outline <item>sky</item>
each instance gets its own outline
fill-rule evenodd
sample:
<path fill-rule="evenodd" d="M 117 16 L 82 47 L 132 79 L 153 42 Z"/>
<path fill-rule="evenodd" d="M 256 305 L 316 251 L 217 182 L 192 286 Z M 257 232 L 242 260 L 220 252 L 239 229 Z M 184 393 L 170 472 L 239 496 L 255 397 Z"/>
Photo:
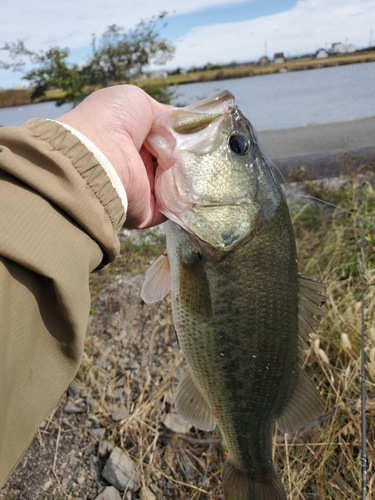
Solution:
<path fill-rule="evenodd" d="M 146 19 L 165 11 L 169 13 L 165 19 L 167 26 L 159 30 L 161 36 L 175 43 L 176 49 L 173 59 L 166 64 L 165 69 L 200 67 L 207 63 L 224 64 L 234 61 L 239 62 L 256 61 L 265 54 L 272 59 L 275 52 L 283 52 L 288 56 L 314 52 L 319 48 L 328 48 L 335 42 L 352 44 L 357 48 L 367 47 L 371 41 L 375 45 L 375 0 L 177 0 L 84 0 L 61 0 L 54 2 L 47 0 L 1 0 L 1 16 L 0 47 L 9 42 L 23 40 L 28 48 L 34 50 L 45 50 L 53 46 L 70 48 L 70 58 L 73 63 L 83 61 L 89 56 L 92 33 L 101 35 L 109 25 L 117 24 L 131 30 L 141 19 Z M 0 87 L 7 88 L 26 83 L 22 79 L 22 74 L 0 69 Z M 6 52 L 0 50 L 0 60 L 6 60 Z"/>

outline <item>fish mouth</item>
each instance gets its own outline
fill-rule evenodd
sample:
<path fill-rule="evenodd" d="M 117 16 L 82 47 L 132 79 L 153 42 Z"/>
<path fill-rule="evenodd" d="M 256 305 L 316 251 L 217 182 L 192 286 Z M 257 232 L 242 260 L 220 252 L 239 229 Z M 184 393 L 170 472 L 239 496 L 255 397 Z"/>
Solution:
<path fill-rule="evenodd" d="M 232 93 L 227 90 L 223 90 L 215 95 L 189 105 L 184 108 L 184 109 L 197 111 L 200 112 L 208 111 L 212 114 L 216 114 L 218 113 L 222 114 L 226 112 L 235 107 L 235 99 Z"/>
<path fill-rule="evenodd" d="M 175 133 L 183 135 L 193 134 L 202 130 L 208 127 L 218 119 L 222 119 L 226 115 L 232 112 L 233 108 L 237 108 L 233 94 L 226 90 L 224 90 L 217 94 L 193 104 L 187 106 L 182 109 L 180 107 L 173 117 L 173 118 L 170 122 L 170 127 Z"/>

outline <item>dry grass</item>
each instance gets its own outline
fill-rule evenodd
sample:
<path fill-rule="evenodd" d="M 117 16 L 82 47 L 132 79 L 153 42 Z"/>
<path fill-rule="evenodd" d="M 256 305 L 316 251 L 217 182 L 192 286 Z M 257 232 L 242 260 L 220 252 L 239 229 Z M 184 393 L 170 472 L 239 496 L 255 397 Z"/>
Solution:
<path fill-rule="evenodd" d="M 4 107 L 21 106 L 19 105 L 29 104 L 31 101 L 31 90 L 27 89 L 13 89 L 11 90 L 4 90 L 0 91 L 0 108 Z"/>
<path fill-rule="evenodd" d="M 294 436 L 275 436 L 276 459 L 291 500 L 310 498 L 329 499 L 351 499 L 359 497 L 361 488 L 360 367 L 361 305 L 361 254 L 362 224 L 364 228 L 365 248 L 365 313 L 367 378 L 366 382 L 368 435 L 367 440 L 369 465 L 368 472 L 368 498 L 373 498 L 375 492 L 374 477 L 375 368 L 375 331 L 374 326 L 375 304 L 375 194 L 373 185 L 367 182 L 359 183 L 357 178 L 353 178 L 341 189 L 333 191 L 317 183 L 311 183 L 309 187 L 321 198 L 351 212 L 309 204 L 307 208 L 297 207 L 293 214 L 301 269 L 327 284 L 326 316 L 322 320 L 306 356 L 304 364 L 326 401 L 326 412 L 335 411 L 331 418 L 307 432 Z"/>
<path fill-rule="evenodd" d="M 364 227 L 365 249 L 364 256 L 367 395 L 368 498 L 375 497 L 374 445 L 375 429 L 375 205 L 374 176 L 353 177 L 337 191 L 322 183 L 307 182 L 307 189 L 317 197 L 339 206 L 335 208 L 311 202 L 299 202 L 292 211 L 301 271 L 312 275 L 327 284 L 326 314 L 314 335 L 303 364 L 314 381 L 326 403 L 326 413 L 314 427 L 300 431 L 295 435 L 283 435 L 276 431 L 274 437 L 274 458 L 288 496 L 288 500 L 351 500 L 360 496 L 361 484 L 360 373 L 361 301 L 361 240 Z M 92 337 L 88 340 L 85 360 L 78 377 L 86 384 L 92 387 L 96 406 L 96 415 L 106 427 L 110 442 L 128 452 L 136 462 L 141 474 L 143 484 L 151 488 L 157 499 L 223 499 L 221 487 L 221 473 L 225 452 L 220 443 L 220 437 L 216 430 L 212 433 L 193 431 L 186 435 L 175 435 L 161 424 L 166 413 L 173 411 L 173 393 L 180 375 L 183 362 L 176 344 L 167 300 L 162 306 L 153 306 L 147 310 L 141 324 L 135 323 L 134 329 L 142 328 L 142 335 L 135 339 L 149 351 L 148 365 L 138 376 L 130 370 L 103 370 L 93 363 L 102 353 L 95 353 L 95 343 Z M 130 417 L 119 423 L 113 423 L 105 406 L 119 386 L 124 387 L 127 400 L 123 403 L 131 410 Z M 155 253 L 155 242 L 135 252 L 128 246 L 124 265 L 140 265 L 138 271 L 144 270 L 163 244 L 160 240 Z M 108 283 L 108 269 L 102 283 L 98 278 L 95 285 L 98 295 L 103 282 Z M 157 375 L 148 369 L 157 357 L 159 363 Z M 116 274 L 122 274 L 121 260 L 115 264 Z M 108 353 L 107 358 L 116 366 L 116 357 Z"/>

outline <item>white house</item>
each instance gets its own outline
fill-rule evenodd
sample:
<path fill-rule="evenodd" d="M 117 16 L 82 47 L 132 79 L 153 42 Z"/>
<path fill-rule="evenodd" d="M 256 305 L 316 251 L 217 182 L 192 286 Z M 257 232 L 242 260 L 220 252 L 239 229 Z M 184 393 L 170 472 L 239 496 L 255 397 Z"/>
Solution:
<path fill-rule="evenodd" d="M 167 78 L 168 74 L 167 71 L 159 70 L 151 72 L 150 77 L 153 78 Z"/>
<path fill-rule="evenodd" d="M 322 48 L 320 49 L 318 49 L 316 53 L 316 58 L 320 59 L 321 58 L 325 58 L 329 56 L 329 55 L 326 49 Z"/>
<path fill-rule="evenodd" d="M 275 53 L 274 56 L 274 63 L 280 64 L 285 62 L 285 60 L 283 52 L 279 52 L 281 53 Z"/>
<path fill-rule="evenodd" d="M 332 43 L 332 47 L 330 52 L 334 54 L 346 53 L 347 51 L 346 47 L 343 43 L 339 42 L 335 42 L 337 43 Z"/>

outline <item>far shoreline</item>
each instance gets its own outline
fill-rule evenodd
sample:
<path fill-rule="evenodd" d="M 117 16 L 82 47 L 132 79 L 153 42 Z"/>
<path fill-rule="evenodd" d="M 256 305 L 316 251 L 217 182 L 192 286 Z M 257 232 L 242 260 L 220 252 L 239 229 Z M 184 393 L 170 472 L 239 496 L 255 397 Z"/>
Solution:
<path fill-rule="evenodd" d="M 297 59 L 288 59 L 281 63 L 277 63 L 271 62 L 267 64 L 251 63 L 232 66 L 221 67 L 217 69 L 210 69 L 191 72 L 184 74 L 169 75 L 165 78 L 141 80 L 136 82 L 139 86 L 164 83 L 171 85 L 181 85 L 193 83 L 224 80 L 228 79 L 260 76 L 295 71 L 300 71 L 314 69 L 318 69 L 345 65 L 375 62 L 375 50 L 367 50 L 349 54 L 331 55 L 327 58 L 319 59 L 315 57 L 308 57 Z"/>
<path fill-rule="evenodd" d="M 260 76 L 286 72 L 325 68 L 345 65 L 375 62 L 375 50 L 367 50 L 348 54 L 332 55 L 323 59 L 318 59 L 314 57 L 308 57 L 297 59 L 288 59 L 281 63 L 277 63 L 271 62 L 267 64 L 251 63 L 247 64 L 224 66 L 214 69 L 210 69 L 195 71 L 184 74 L 171 74 L 164 78 L 150 78 L 142 80 L 134 80 L 127 83 L 133 83 L 140 87 L 148 85 L 182 85 L 192 83 L 197 83 Z M 31 99 L 32 89 L 9 89 L 0 91 L 0 108 L 7 108 L 28 105 L 43 102 L 55 101 L 64 94 L 60 91 L 56 90 L 52 91 L 48 91 L 44 97 L 33 101 Z"/>

